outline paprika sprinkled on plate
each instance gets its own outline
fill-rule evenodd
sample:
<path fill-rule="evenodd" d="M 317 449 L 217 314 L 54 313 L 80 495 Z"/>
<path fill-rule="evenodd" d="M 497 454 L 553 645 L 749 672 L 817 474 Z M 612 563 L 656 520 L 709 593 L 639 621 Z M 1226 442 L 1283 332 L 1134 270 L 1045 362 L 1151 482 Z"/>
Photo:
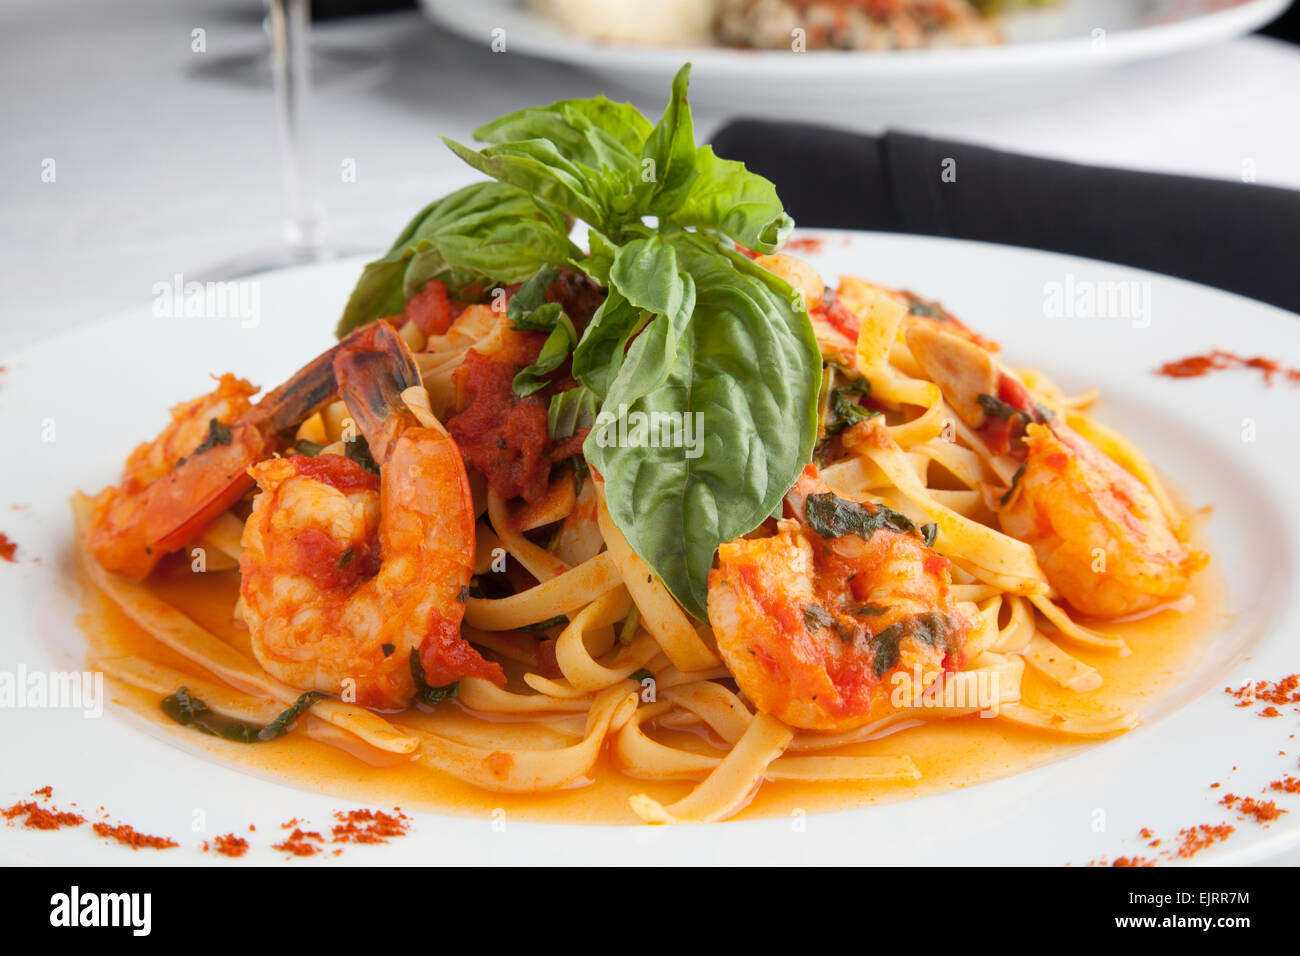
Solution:
<path fill-rule="evenodd" d="M 1281 376 L 1292 382 L 1300 382 L 1300 369 L 1286 368 L 1276 361 L 1265 357 L 1245 358 L 1224 350 L 1216 349 L 1209 352 L 1166 363 L 1156 370 L 1157 374 L 1175 378 L 1186 378 L 1201 377 L 1213 371 L 1241 368 L 1260 370 L 1267 385 L 1272 385 L 1274 377 Z"/>

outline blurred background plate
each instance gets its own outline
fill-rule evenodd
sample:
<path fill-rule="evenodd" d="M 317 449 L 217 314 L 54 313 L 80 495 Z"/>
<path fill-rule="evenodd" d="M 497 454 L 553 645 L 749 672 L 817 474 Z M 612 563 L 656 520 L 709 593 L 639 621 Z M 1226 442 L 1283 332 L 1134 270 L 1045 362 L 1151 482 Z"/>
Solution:
<path fill-rule="evenodd" d="M 1245 34 L 1271 21 L 1288 7 L 1288 0 L 1061 0 L 1055 5 L 1022 9 L 999 18 L 1006 40 L 1002 45 L 874 52 L 757 50 L 700 45 L 663 45 L 600 40 L 566 31 L 555 21 L 533 10 L 525 0 L 418 0 L 427 14 L 450 30 L 483 45 L 505 42 L 505 51 L 573 64 L 628 92 L 662 95 L 675 71 L 687 60 L 693 62 L 692 99 L 697 105 L 795 117 L 828 116 L 887 122 L 978 110 L 996 112 L 1043 100 L 1113 65 L 1189 50 Z"/>

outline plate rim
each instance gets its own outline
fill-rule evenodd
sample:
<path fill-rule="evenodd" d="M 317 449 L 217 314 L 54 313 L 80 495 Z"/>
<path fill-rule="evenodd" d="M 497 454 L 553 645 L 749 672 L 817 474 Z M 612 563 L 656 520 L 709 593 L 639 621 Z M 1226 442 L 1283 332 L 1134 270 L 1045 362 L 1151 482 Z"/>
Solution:
<path fill-rule="evenodd" d="M 957 248 L 979 246 L 1001 253 L 1053 261 L 1059 264 L 1088 265 L 1138 275 L 1186 287 L 1200 295 L 1209 294 L 1229 302 L 1239 300 L 1260 313 L 1293 323 L 1300 317 L 1281 308 L 1195 282 L 1119 264 L 1061 253 L 982 241 L 852 230 L 806 229 L 798 232 L 803 237 L 834 239 L 846 237 L 890 244 L 941 245 Z M 1236 864 L 1269 858 L 1300 845 L 1300 826 L 1291 826 L 1246 842 L 1219 847 L 1210 862 Z M 667 852 L 666 844 L 678 844 L 682 838 L 647 837 L 644 841 L 630 835 L 645 832 L 639 827 L 588 826 L 565 823 L 519 823 L 512 824 L 512 828 L 545 834 L 543 842 L 552 842 L 553 836 L 566 834 L 591 835 L 593 829 L 612 840 L 634 847 L 657 843 Z M 88 329 L 137 320 L 150 312 L 147 305 L 123 310 L 59 332 L 18 349 L 0 361 L 16 363 L 25 360 L 30 353 L 55 346 L 86 333 Z M 1031 776 L 1051 773 L 1054 767 L 1102 758 L 1113 747 L 1138 738 L 1134 734 L 1036 767 L 1022 773 L 982 783 L 969 790 L 983 792 Z M 724 843 L 741 844 L 747 835 L 783 829 L 787 821 L 778 817 L 736 821 L 706 829 L 727 834 Z M 859 815 L 894 806 L 921 806 L 956 796 L 957 791 L 945 791 L 886 805 L 851 808 L 815 814 L 817 819 L 832 820 L 847 814 Z M 262 279 L 358 268 L 365 256 L 261 273 Z M 416 811 L 417 820 L 437 822 L 428 829 L 456 827 L 469 818 L 434 812 Z M 244 776 L 222 761 L 208 757 L 192 757 L 237 781 Z M 23 859 L 21 852 L 6 837 L 6 828 L 0 828 L 0 858 Z M 174 760 L 185 760 L 184 749 L 158 740 Z M 293 795 L 303 795 L 297 785 L 282 782 L 270 784 Z M 1208 687 L 1180 709 L 1189 709 L 1212 692 Z M 130 733 L 145 741 L 153 739 L 129 728 Z M 338 806 L 352 802 L 339 797 L 331 801 Z M 217 862 L 201 858 L 182 862 L 186 863 Z M 1294 335 L 1298 327 L 1290 323 L 1285 327 Z M 374 860 L 344 860 L 340 862 L 366 863 Z M 524 857 L 537 852 L 525 848 Z M 1277 640 L 1269 637 L 1270 647 Z"/>
<path fill-rule="evenodd" d="M 597 71 L 635 71 L 671 74 L 684 62 L 691 61 L 696 79 L 744 76 L 757 65 L 765 79 L 820 81 L 851 78 L 931 78 L 982 75 L 1019 75 L 1027 73 L 1096 69 L 1140 59 L 1177 53 L 1248 33 L 1278 17 L 1293 0 L 1248 0 L 1233 7 L 1199 12 L 1175 21 L 1122 29 L 1107 34 L 1105 52 L 1099 56 L 1088 37 L 1057 38 L 993 46 L 865 52 L 841 51 L 809 51 L 796 55 L 780 50 L 747 50 L 707 45 L 646 45 L 564 34 L 518 0 L 484 0 L 470 5 L 454 0 L 418 0 L 425 15 L 464 39 L 481 43 L 489 35 L 482 30 L 494 14 L 509 16 L 526 27 L 521 36 L 518 32 L 507 41 L 525 55 Z M 558 45 L 551 34 L 565 38 Z"/>

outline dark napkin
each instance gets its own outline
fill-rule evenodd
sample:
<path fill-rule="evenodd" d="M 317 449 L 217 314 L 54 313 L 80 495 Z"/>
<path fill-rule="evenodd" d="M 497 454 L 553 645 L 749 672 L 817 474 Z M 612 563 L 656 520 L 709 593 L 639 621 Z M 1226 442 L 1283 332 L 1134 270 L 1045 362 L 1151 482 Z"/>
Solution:
<path fill-rule="evenodd" d="M 1261 185 L 1097 167 L 1014 154 L 973 145 L 896 132 L 875 136 L 799 124 L 741 120 L 727 124 L 712 140 L 718 155 L 739 161 L 774 182 L 789 214 L 802 226 L 873 230 L 972 239 L 1060 252 L 1120 263 L 1195 281 L 1300 312 L 1300 192 Z M 941 175 L 945 159 L 955 160 L 956 182 L 943 182 Z"/>

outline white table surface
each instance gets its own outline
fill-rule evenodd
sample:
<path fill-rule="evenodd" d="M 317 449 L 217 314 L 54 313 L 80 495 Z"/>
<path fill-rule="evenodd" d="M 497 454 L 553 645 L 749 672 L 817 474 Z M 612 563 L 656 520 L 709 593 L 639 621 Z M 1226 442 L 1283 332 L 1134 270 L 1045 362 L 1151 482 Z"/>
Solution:
<path fill-rule="evenodd" d="M 0 15 L 0 356 L 44 336 L 150 300 L 152 285 L 180 273 L 187 276 L 279 240 L 282 186 L 269 89 L 205 77 L 204 71 L 229 56 L 260 50 L 264 40 L 256 2 L 5 0 Z M 386 53 L 386 75 L 362 75 L 319 88 L 314 99 L 314 172 L 333 238 L 358 252 L 383 247 L 419 205 L 475 176 L 437 140 L 440 133 L 465 141 L 474 125 L 512 108 L 592 93 L 597 83 L 573 69 L 486 50 L 450 37 L 413 12 L 317 25 L 316 46 Z M 1197 52 L 1116 69 L 1054 103 L 990 115 L 911 121 L 911 130 L 1077 161 L 1240 179 L 1248 161 L 1261 182 L 1300 187 L 1300 49 L 1264 37 L 1248 37 Z M 726 117 L 697 114 L 697 133 L 705 139 Z M 191 52 L 191 30 L 206 31 L 207 53 Z M 56 182 L 42 183 L 42 162 L 55 160 Z M 342 163 L 355 159 L 356 182 L 342 182 Z M 654 116 L 662 103 L 637 103 Z"/>
<path fill-rule="evenodd" d="M 153 283 L 191 275 L 279 240 L 282 185 L 270 88 L 207 77 L 219 60 L 265 48 L 257 4 L 191 0 L 100 0 L 4 0 L 0 19 L 0 356 L 46 336 L 122 309 L 149 304 Z M 314 176 L 335 240 L 359 252 L 382 248 L 421 204 L 476 177 L 438 141 L 442 133 L 466 142 L 473 126 L 511 109 L 596 92 L 593 80 L 566 67 L 504 55 L 446 36 L 415 12 L 316 25 L 316 47 L 385 53 L 387 69 L 319 87 L 314 100 Z M 1236 179 L 1250 163 L 1260 182 L 1300 188 L 1300 48 L 1262 37 L 1247 37 L 1196 52 L 1115 69 L 1051 104 L 989 115 L 912 121 L 909 130 L 1074 161 Z M 697 135 L 705 140 L 727 117 L 696 112 Z M 207 53 L 190 51 L 195 28 L 206 31 Z M 42 182 L 44 160 L 56 161 L 56 182 Z M 356 182 L 343 182 L 344 160 L 355 160 Z M 637 102 L 655 116 L 662 102 Z M 852 127 L 854 119 L 822 116 Z"/>

